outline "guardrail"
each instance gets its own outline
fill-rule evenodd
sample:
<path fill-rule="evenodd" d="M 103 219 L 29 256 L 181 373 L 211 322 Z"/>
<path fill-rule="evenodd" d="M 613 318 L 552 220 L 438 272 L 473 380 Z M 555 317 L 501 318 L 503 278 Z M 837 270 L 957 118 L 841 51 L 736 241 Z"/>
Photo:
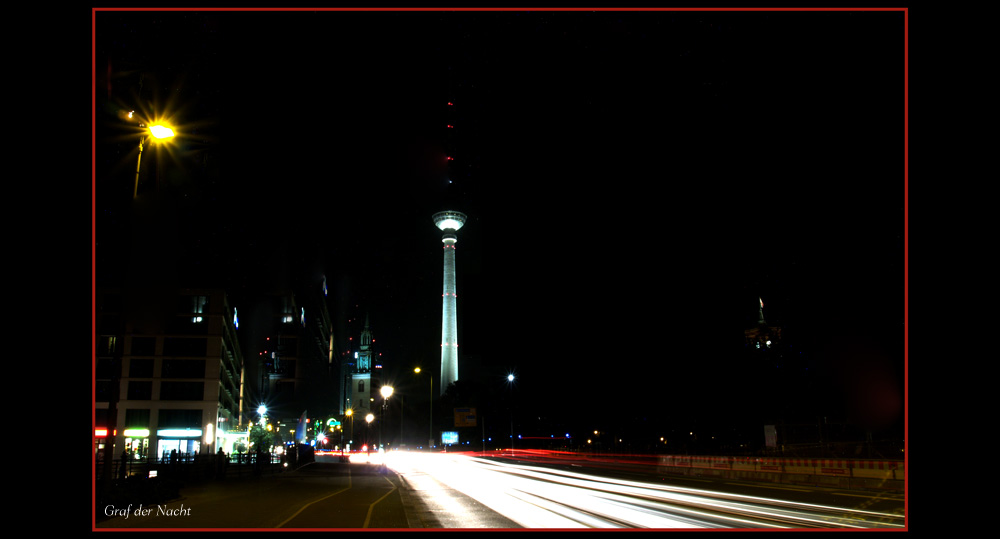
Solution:
<path fill-rule="evenodd" d="M 282 461 L 280 455 L 271 455 L 257 464 L 255 454 L 233 454 L 222 458 L 215 454 L 203 455 L 180 455 L 172 461 L 169 457 L 161 459 L 126 459 L 123 467 L 121 459 L 113 459 L 111 471 L 113 479 L 164 477 L 173 477 L 189 479 L 219 479 L 229 477 L 240 477 L 264 473 L 276 473 L 282 470 Z M 103 476 L 104 462 L 99 459 L 95 463 L 95 476 L 99 482 Z"/>
<path fill-rule="evenodd" d="M 756 457 L 714 457 L 663 455 L 658 458 L 657 470 L 662 473 L 678 473 L 686 475 L 710 475 L 794 483 L 802 483 L 850 488 L 882 488 L 895 489 L 902 488 L 905 483 L 905 466 L 904 461 Z"/>

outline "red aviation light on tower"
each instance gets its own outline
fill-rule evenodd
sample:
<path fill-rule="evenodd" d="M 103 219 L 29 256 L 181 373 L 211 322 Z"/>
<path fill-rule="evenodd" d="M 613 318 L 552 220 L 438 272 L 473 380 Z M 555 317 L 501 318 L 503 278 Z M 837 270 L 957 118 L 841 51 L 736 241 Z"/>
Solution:
<path fill-rule="evenodd" d="M 447 156 L 446 159 L 448 161 L 453 161 L 454 159 L 453 157 L 449 156 Z"/>
<path fill-rule="evenodd" d="M 446 128 L 453 129 L 454 127 L 454 126 L 450 124 L 447 124 Z"/>
<path fill-rule="evenodd" d="M 448 103 L 447 101 L 447 105 L 449 106 L 453 106 L 453 103 L 449 101 Z"/>

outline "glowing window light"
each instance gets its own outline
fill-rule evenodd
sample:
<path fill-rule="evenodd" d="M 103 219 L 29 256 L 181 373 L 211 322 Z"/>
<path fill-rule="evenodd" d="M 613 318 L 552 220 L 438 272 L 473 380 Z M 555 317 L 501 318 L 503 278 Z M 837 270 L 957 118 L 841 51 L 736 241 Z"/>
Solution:
<path fill-rule="evenodd" d="M 189 429 L 161 429 L 157 431 L 157 436 L 168 437 L 202 437 L 202 429 Z"/>
<path fill-rule="evenodd" d="M 107 429 L 95 429 L 95 437 L 106 437 L 108 432 L 107 433 Z"/>
<path fill-rule="evenodd" d="M 199 323 L 203 321 L 203 319 L 201 316 L 197 316 L 192 318 L 192 323 Z"/>

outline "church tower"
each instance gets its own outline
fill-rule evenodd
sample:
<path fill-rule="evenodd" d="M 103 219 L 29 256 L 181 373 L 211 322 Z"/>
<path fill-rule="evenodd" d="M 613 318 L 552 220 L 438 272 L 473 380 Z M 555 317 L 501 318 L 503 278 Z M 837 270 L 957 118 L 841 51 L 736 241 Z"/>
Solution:
<path fill-rule="evenodd" d="M 370 327 L 368 315 L 366 314 L 365 326 L 361 334 L 359 349 L 355 351 L 355 364 L 351 376 L 351 385 L 347 408 L 352 409 L 354 415 L 362 420 L 371 411 L 372 403 L 372 377 L 374 349 L 373 345 L 374 341 Z"/>

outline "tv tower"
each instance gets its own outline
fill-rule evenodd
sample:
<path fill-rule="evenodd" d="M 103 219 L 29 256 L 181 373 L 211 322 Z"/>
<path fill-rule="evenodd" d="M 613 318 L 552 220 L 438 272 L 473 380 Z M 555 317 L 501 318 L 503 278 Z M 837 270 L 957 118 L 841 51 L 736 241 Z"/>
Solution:
<path fill-rule="evenodd" d="M 453 211 L 443 211 L 434 214 L 432 218 L 436 226 L 444 233 L 442 237 L 444 256 L 442 318 L 441 372 L 440 395 L 444 394 L 449 384 L 458 380 L 457 306 L 455 268 L 455 245 L 457 241 L 456 232 L 465 224 L 467 217 L 464 213 Z"/>
<path fill-rule="evenodd" d="M 441 359 L 441 381 L 439 391 L 442 396 L 450 384 L 457 381 L 459 377 L 458 355 L 457 302 L 456 292 L 455 247 L 457 240 L 456 232 L 468 221 L 466 214 L 456 211 L 451 210 L 435 213 L 432 218 L 436 226 L 444 233 L 442 237 L 444 257 L 443 275 Z M 450 206 L 455 201 L 451 197 L 461 190 L 459 186 L 453 184 L 452 168 L 457 166 L 456 157 L 455 137 L 457 120 L 455 103 L 450 98 L 447 102 L 447 121 L 443 122 L 445 149 L 444 161 L 445 167 L 445 203 Z M 462 168 L 468 168 L 469 164 L 463 162 Z"/>

